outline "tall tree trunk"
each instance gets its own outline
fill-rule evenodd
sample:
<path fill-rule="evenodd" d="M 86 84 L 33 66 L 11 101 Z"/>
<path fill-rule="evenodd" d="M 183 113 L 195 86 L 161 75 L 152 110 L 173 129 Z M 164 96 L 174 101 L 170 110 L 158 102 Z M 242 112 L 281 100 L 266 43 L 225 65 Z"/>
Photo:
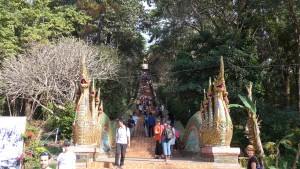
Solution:
<path fill-rule="evenodd" d="M 292 20 L 295 25 L 295 39 L 297 43 L 297 47 L 295 55 L 296 56 L 298 60 L 297 61 L 298 65 L 297 66 L 297 74 L 298 92 L 298 114 L 300 117 L 300 30 L 299 25 L 300 27 L 300 21 L 295 10 L 299 8 L 295 5 L 295 0 L 288 0 L 288 9 L 291 15 Z"/>
<path fill-rule="evenodd" d="M 263 167 L 267 168 L 267 162 L 264 157 L 266 157 L 265 156 L 261 140 L 260 136 L 260 132 L 258 119 L 256 113 L 249 110 L 248 113 L 248 117 L 247 124 L 249 128 L 249 140 L 253 145 L 256 150 L 256 154 L 257 152 L 259 155 L 259 160 L 261 163 Z M 253 84 L 251 81 L 248 86 L 247 84 L 246 87 L 248 93 L 248 97 L 252 102 L 252 88 Z"/>
<path fill-rule="evenodd" d="M 284 69 L 283 71 L 283 75 L 285 87 L 286 104 L 286 108 L 287 107 L 289 108 L 291 105 L 290 86 L 290 72 L 289 74 L 290 69 L 290 65 L 289 64 L 288 68 Z"/>
<path fill-rule="evenodd" d="M 298 82 L 297 80 L 298 86 L 298 113 L 300 117 L 300 54 L 299 50 L 300 46 L 300 35 L 299 28 L 296 29 L 297 35 L 297 49 L 296 53 L 297 53 L 296 55 L 298 59 L 298 67 L 297 65 L 298 73 Z"/>
<path fill-rule="evenodd" d="M 10 101 L 8 96 L 6 96 L 7 100 L 8 107 L 10 115 L 11 117 L 12 115 L 11 106 L 10 105 Z"/>
<path fill-rule="evenodd" d="M 279 146 L 276 146 L 276 160 L 275 165 L 276 169 L 278 166 L 280 155 L 280 151 Z"/>
<path fill-rule="evenodd" d="M 32 100 L 30 99 L 24 99 L 24 103 L 25 101 L 24 106 L 24 113 L 27 119 L 27 121 L 30 121 L 31 120 L 33 115 L 32 110 Z"/>
<path fill-rule="evenodd" d="M 296 155 L 295 161 L 293 167 L 293 169 L 297 169 L 298 162 L 300 154 L 300 142 L 298 145 L 298 151 Z"/>

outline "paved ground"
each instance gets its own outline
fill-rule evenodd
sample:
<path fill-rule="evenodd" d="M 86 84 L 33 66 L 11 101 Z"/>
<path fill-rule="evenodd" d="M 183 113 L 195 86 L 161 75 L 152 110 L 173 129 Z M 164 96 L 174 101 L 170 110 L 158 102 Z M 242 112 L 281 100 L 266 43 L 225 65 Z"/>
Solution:
<path fill-rule="evenodd" d="M 196 161 L 190 158 L 186 157 L 184 158 L 173 158 L 171 162 L 167 163 L 162 159 L 144 158 L 126 158 L 125 161 L 125 166 L 122 167 L 125 169 L 238 169 L 242 168 L 238 165 L 221 163 L 205 162 Z M 108 168 L 122 168 L 120 167 L 115 167 L 113 166 L 114 158 L 104 158 L 100 160 L 100 161 L 88 163 L 87 166 L 77 166 L 77 169 L 83 169 Z"/>

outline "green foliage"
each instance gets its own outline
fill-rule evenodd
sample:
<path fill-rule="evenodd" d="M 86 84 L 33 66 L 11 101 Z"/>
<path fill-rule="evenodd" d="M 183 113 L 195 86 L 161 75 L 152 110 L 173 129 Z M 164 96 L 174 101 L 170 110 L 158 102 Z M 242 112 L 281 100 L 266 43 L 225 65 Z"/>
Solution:
<path fill-rule="evenodd" d="M 231 143 L 231 146 L 234 147 L 245 147 L 247 146 L 249 141 L 247 137 L 245 135 L 245 128 L 241 125 L 234 125 L 233 128 L 234 133 L 233 136 Z"/>
<path fill-rule="evenodd" d="M 275 161 L 276 147 L 279 148 L 280 152 L 279 164 L 278 168 L 290 168 L 293 164 L 297 149 L 297 145 L 299 141 L 300 137 L 299 127 L 295 127 L 299 124 L 298 117 L 298 112 L 292 109 L 282 110 L 275 110 L 261 109 L 265 113 L 260 113 L 260 118 L 263 119 L 261 123 L 261 137 L 263 144 L 264 142 L 264 147 L 267 159 L 270 166 L 275 166 Z"/>
<path fill-rule="evenodd" d="M 35 149 L 37 154 L 40 154 L 42 152 L 46 152 L 48 150 L 44 147 L 38 147 Z"/>
<path fill-rule="evenodd" d="M 230 103 L 229 108 L 240 108 L 244 109 L 245 107 L 245 106 L 237 104 L 231 104 Z"/>
<path fill-rule="evenodd" d="M 35 126 L 30 126 L 32 125 L 26 127 L 26 131 L 30 131 L 35 133 L 36 135 L 38 130 Z"/>
<path fill-rule="evenodd" d="M 256 107 L 255 102 L 254 104 L 252 100 L 250 100 L 250 98 L 239 95 L 238 95 L 240 99 L 243 103 L 246 108 L 252 113 L 256 114 Z"/>
<path fill-rule="evenodd" d="M 13 56 L 20 52 L 29 45 L 28 43 L 39 41 L 44 42 L 58 38 L 63 36 L 78 35 L 78 33 L 83 27 L 90 18 L 90 17 L 85 14 L 85 12 L 79 10 L 74 6 L 62 4 L 59 6 L 52 6 L 52 0 L 42 0 L 30 2 L 25 0 L 16 1 L 12 1 L 0 0 L 0 6 L 2 7 L 0 10 L 0 22 L 1 26 L 0 31 L 1 38 L 0 39 L 0 50 L 1 58 L 6 57 Z"/>
<path fill-rule="evenodd" d="M 242 159 L 241 162 L 241 166 L 245 168 L 247 168 L 247 160 L 246 159 Z"/>
<path fill-rule="evenodd" d="M 119 118 L 117 117 L 126 110 L 128 104 L 129 104 L 131 97 L 128 90 L 129 86 L 129 85 L 128 81 L 116 82 L 118 81 L 110 80 L 105 80 L 107 81 L 102 81 L 98 84 L 96 85 L 99 85 L 101 89 L 101 98 L 103 99 L 104 105 L 103 103 L 104 111 L 108 116 L 111 119 Z"/>
<path fill-rule="evenodd" d="M 202 90 L 207 89 L 208 78 L 218 76 L 219 68 L 218 61 L 220 56 L 224 56 L 225 72 L 225 80 L 230 102 L 230 113 L 233 120 L 234 130 L 232 145 L 244 147 L 248 144 L 248 140 L 243 134 L 248 115 L 244 112 L 235 108 L 245 108 L 258 115 L 260 123 L 261 137 L 263 143 L 270 141 L 275 143 L 290 133 L 295 133 L 295 128 L 299 128 L 298 110 L 292 108 L 285 110 L 287 97 L 286 86 L 290 86 L 291 105 L 297 103 L 297 71 L 293 63 L 297 63 L 297 47 L 295 43 L 294 24 L 291 20 L 291 13 L 286 3 L 279 1 L 272 3 L 266 1 L 250 2 L 246 5 L 239 2 L 227 1 L 213 1 L 209 3 L 192 1 L 175 1 L 171 3 L 167 1 L 156 1 L 158 9 L 151 13 L 152 20 L 158 23 L 159 17 L 164 17 L 164 28 L 154 23 L 152 39 L 158 38 L 159 42 L 152 49 L 156 56 L 170 59 L 160 59 L 162 65 L 172 67 L 161 75 L 168 76 L 162 78 L 158 94 L 171 111 L 175 113 L 177 119 L 185 123 L 188 119 L 188 110 L 198 110 L 203 94 Z M 286 168 L 286 161 L 289 166 L 294 154 L 289 148 L 295 148 L 298 136 L 292 139 L 292 144 L 284 144 L 288 147 L 281 146 L 281 158 L 279 164 L 281 168 Z M 253 99 L 256 103 L 241 95 L 246 95 L 244 85 L 250 81 L 255 82 L 253 86 Z M 236 16 L 236 18 L 227 17 L 218 12 L 221 10 L 230 16 Z M 274 158 L 269 157 L 270 164 L 274 164 Z M 200 13 L 205 9 L 209 14 Z M 286 84 L 286 79 L 290 80 L 291 84 Z M 157 73 L 165 69 L 157 69 Z M 296 1 L 294 7 L 300 3 Z M 220 5 L 221 9 L 214 8 Z M 191 17 L 194 22 L 189 22 Z M 293 154 L 286 157 L 285 154 Z M 193 7 L 189 6 L 193 2 Z M 176 25 L 171 23 L 176 21 Z"/>
<path fill-rule="evenodd" d="M 66 103 L 65 110 L 63 110 L 56 108 L 51 104 L 47 104 L 49 105 L 47 107 L 55 112 L 55 115 L 57 118 L 52 117 L 47 124 L 51 129 L 58 128 L 59 128 L 62 137 L 65 138 L 69 139 L 73 137 L 72 128 L 75 116 L 75 105 L 72 103 Z M 43 109 L 41 110 L 45 113 L 47 113 L 47 110 Z"/>
<path fill-rule="evenodd" d="M 139 38 L 139 33 L 135 30 L 139 28 L 139 22 L 144 18 L 144 12 L 142 6 L 139 2 L 135 0 L 121 1 L 98 1 L 100 2 L 91 1 L 79 0 L 78 3 L 79 8 L 85 10 L 92 18 L 92 22 L 95 27 L 88 26 L 81 34 L 86 37 L 89 36 L 93 42 L 99 44 L 108 44 L 113 45 L 118 44 L 125 45 L 136 44 L 134 43 L 123 43 L 126 42 L 130 42 L 134 41 Z M 90 35 L 94 34 L 94 36 L 90 36 Z"/>
<path fill-rule="evenodd" d="M 34 132 L 32 133 L 34 133 L 32 137 L 24 137 L 23 136 L 25 145 L 24 148 L 25 148 L 23 158 L 23 165 L 27 168 L 31 168 L 35 166 L 38 166 L 39 162 L 39 156 L 40 152 L 45 152 L 46 150 L 45 148 L 40 146 L 40 143 L 36 136 L 38 132 L 38 128 L 37 128 L 33 126 L 27 126 L 26 129 L 26 133 Z M 31 133 L 30 135 L 32 135 Z"/>
<path fill-rule="evenodd" d="M 56 153 L 57 153 L 57 149 L 55 152 L 52 150 L 56 150 L 52 148 L 52 149 L 47 148 L 43 147 L 36 147 L 34 152 L 35 153 L 30 156 L 25 156 L 24 161 L 23 161 L 25 166 L 28 168 L 39 169 L 40 169 L 40 165 L 39 160 L 40 156 L 38 155 L 42 152 L 48 152 L 52 155 L 51 156 Z M 56 168 L 56 164 L 50 164 L 49 166 L 53 168 Z"/>
<path fill-rule="evenodd" d="M 289 151 L 289 153 L 295 154 L 297 153 L 297 149 L 293 148 L 292 145 L 291 137 L 295 136 L 294 135 L 294 133 L 291 133 L 284 137 L 280 140 L 275 143 L 276 142 L 270 142 L 270 141 L 264 144 L 264 147 L 267 151 L 269 155 L 268 154 L 268 159 L 271 160 L 275 161 L 276 159 L 281 157 L 276 157 L 276 154 L 279 153 L 280 155 L 280 153 L 276 151 L 280 151 L 280 147 L 281 145 L 284 146 L 285 149 Z M 281 160 L 281 164 L 282 162 L 284 160 Z"/>
<path fill-rule="evenodd" d="M 6 97 L 4 97 L 0 96 L 0 115 L 3 115 L 5 111 L 4 108 L 6 101 Z"/>

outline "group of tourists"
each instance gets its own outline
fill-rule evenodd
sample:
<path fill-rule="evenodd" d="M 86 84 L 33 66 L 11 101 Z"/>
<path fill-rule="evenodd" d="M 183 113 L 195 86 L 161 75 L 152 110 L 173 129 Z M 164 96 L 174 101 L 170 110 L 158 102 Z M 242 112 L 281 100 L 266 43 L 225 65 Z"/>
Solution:
<path fill-rule="evenodd" d="M 139 112 L 139 115 L 145 114 L 147 112 L 151 110 L 153 104 L 152 103 L 152 99 L 151 97 L 142 95 L 139 100 L 138 108 Z"/>
<path fill-rule="evenodd" d="M 141 79 L 143 83 L 151 83 L 151 76 L 149 72 L 143 71 L 141 73 Z"/>
<path fill-rule="evenodd" d="M 158 117 L 156 120 L 156 124 L 154 128 L 155 139 L 156 143 L 155 152 L 155 156 L 154 158 L 158 159 L 160 158 L 165 159 L 166 162 L 169 162 L 172 154 L 173 154 L 173 151 L 177 151 L 178 149 L 178 143 L 179 135 L 179 131 L 174 128 L 174 123 L 172 124 L 170 120 L 164 120 L 164 118 L 162 122 Z"/>
<path fill-rule="evenodd" d="M 153 115 L 152 111 L 147 111 L 143 113 L 143 116 L 138 117 L 136 112 L 129 116 L 129 120 L 125 121 L 121 117 L 118 121 L 119 128 L 118 126 L 116 133 L 116 147 L 115 166 L 123 166 L 127 147 L 131 146 L 130 145 L 130 141 L 132 137 L 136 137 L 137 135 L 138 118 L 143 118 L 143 125 L 139 125 L 144 127 L 146 137 L 154 137 L 156 142 L 156 146 L 154 154 L 156 159 L 160 158 L 165 159 L 166 162 L 169 162 L 173 151 L 178 151 L 178 145 L 179 133 L 174 127 L 174 117 L 172 113 L 169 113 L 167 118 L 163 118 L 162 116 Z M 120 157 L 121 154 L 121 159 Z"/>

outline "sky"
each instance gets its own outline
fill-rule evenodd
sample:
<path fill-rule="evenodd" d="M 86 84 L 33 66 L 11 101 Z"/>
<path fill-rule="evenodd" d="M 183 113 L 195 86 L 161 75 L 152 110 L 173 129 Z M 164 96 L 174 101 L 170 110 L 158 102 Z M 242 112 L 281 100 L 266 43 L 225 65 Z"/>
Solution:
<path fill-rule="evenodd" d="M 155 43 L 155 41 L 154 41 L 150 43 L 147 42 L 151 39 L 150 38 L 149 34 L 147 31 L 146 33 L 142 32 L 141 31 L 141 35 L 145 38 L 146 44 L 147 51 L 151 45 Z M 143 3 L 142 3 L 144 7 L 145 10 L 147 11 L 151 11 L 151 10 L 156 8 L 157 7 L 153 4 L 152 3 L 150 7 L 147 3 L 148 2 L 143 1 Z"/>

